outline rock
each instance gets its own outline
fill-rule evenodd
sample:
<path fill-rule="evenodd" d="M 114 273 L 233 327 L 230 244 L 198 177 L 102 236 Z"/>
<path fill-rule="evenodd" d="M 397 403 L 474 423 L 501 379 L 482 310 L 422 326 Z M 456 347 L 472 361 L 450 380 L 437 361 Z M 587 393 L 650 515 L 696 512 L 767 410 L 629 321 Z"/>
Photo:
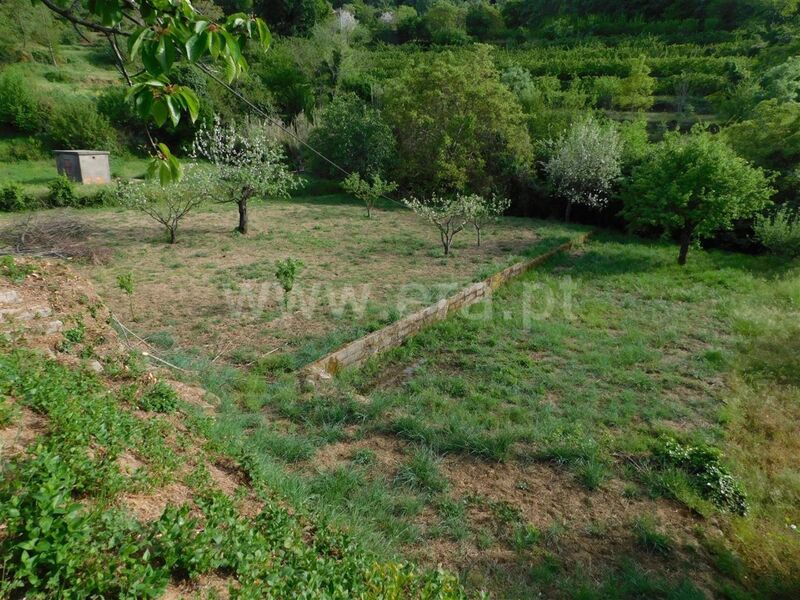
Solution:
<path fill-rule="evenodd" d="M 96 373 L 101 373 L 105 370 L 104 369 L 102 365 L 99 361 L 95 360 L 91 360 L 88 364 L 89 369 Z"/>
<path fill-rule="evenodd" d="M 19 303 L 21 300 L 18 292 L 14 290 L 0 290 L 0 303 L 5 304 L 12 304 Z"/>
<path fill-rule="evenodd" d="M 63 327 L 63 322 L 59 320 L 53 320 L 48 323 L 45 330 L 45 335 L 50 335 L 61 331 Z"/>

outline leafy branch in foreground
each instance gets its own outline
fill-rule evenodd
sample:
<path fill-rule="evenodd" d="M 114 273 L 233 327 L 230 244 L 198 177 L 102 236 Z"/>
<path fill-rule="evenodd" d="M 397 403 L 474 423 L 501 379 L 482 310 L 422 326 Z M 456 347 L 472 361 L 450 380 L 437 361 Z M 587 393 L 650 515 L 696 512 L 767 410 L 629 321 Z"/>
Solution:
<path fill-rule="evenodd" d="M 199 101 L 194 89 L 173 83 L 170 78 L 174 66 L 182 64 L 213 64 L 221 67 L 229 83 L 249 67 L 243 53 L 249 41 L 254 41 L 261 50 L 266 50 L 271 42 L 271 36 L 264 20 L 241 13 L 232 14 L 219 23 L 200 15 L 189 0 L 81 0 L 79 9 L 73 0 L 37 0 L 77 28 L 83 28 L 105 35 L 111 45 L 119 67 L 130 89 L 128 95 L 140 116 L 161 126 L 168 120 L 176 127 L 185 112 L 193 123 L 199 115 Z M 151 174 L 157 173 L 164 184 L 177 181 L 182 176 L 177 161 L 163 144 L 153 143 L 155 154 L 151 168 Z M 128 74 L 126 65 L 141 61 L 144 71 L 132 77 Z M 123 57 L 117 36 L 127 37 L 127 57 Z"/>

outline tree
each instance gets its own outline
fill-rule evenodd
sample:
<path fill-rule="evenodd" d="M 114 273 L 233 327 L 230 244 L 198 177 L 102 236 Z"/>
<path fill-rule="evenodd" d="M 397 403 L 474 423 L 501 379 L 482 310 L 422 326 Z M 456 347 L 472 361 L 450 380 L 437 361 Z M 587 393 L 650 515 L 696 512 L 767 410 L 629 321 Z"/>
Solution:
<path fill-rule="evenodd" d="M 367 179 L 362 179 L 358 173 L 353 173 L 344 180 L 342 186 L 347 192 L 364 202 L 366 207 L 366 214 L 367 218 L 371 218 L 371 211 L 376 201 L 381 197 L 396 190 L 398 186 L 395 182 L 385 181 L 378 175 L 373 175 L 371 184 Z"/>
<path fill-rule="evenodd" d="M 298 178 L 287 169 L 283 149 L 267 135 L 267 129 L 258 123 L 248 123 L 244 125 L 222 125 L 217 119 L 211 128 L 201 127 L 196 136 L 192 148 L 191 157 L 211 162 L 210 171 L 218 188 L 219 202 L 233 202 L 237 204 L 239 217 L 237 231 L 245 235 L 248 231 L 248 200 L 258 197 L 287 197 L 289 192 L 300 184 Z"/>
<path fill-rule="evenodd" d="M 617 96 L 613 101 L 616 106 L 622 110 L 647 111 L 653 104 L 653 93 L 655 86 L 655 79 L 650 76 L 650 70 L 643 57 L 632 61 L 629 75 L 621 80 Z"/>
<path fill-rule="evenodd" d="M 135 183 L 127 182 L 121 183 L 116 191 L 122 205 L 142 212 L 163 226 L 170 244 L 176 243 L 179 224 L 187 215 L 212 197 L 214 189 L 213 183 L 206 171 L 193 165 L 189 165 L 186 174 L 180 181 L 161 184 L 156 182 Z"/>
<path fill-rule="evenodd" d="M 467 11 L 466 18 L 466 25 L 467 33 L 482 41 L 490 41 L 497 38 L 503 31 L 505 26 L 501 12 L 493 5 L 484 0 L 470 5 Z"/>
<path fill-rule="evenodd" d="M 510 207 L 511 203 L 510 199 L 493 195 L 487 198 L 481 196 L 476 194 L 472 194 L 463 198 L 462 202 L 466 217 L 476 230 L 476 236 L 477 246 L 481 246 L 482 236 L 482 229 L 484 225 L 496 219 L 504 213 Z"/>
<path fill-rule="evenodd" d="M 578 204 L 596 208 L 602 207 L 606 204 L 611 187 L 621 174 L 621 159 L 623 151 L 623 145 L 616 129 L 613 125 L 601 123 L 591 116 L 575 124 L 565 135 L 551 143 L 552 155 L 545 165 L 545 169 L 556 192 L 567 201 L 565 220 L 569 222 L 573 205 Z"/>
<path fill-rule="evenodd" d="M 735 220 L 748 217 L 761 210 L 768 204 L 773 191 L 770 185 L 770 178 L 760 169 L 752 166 L 738 155 L 719 138 L 704 130 L 695 129 L 691 135 L 682 135 L 677 132 L 670 133 L 643 164 L 635 170 L 631 181 L 624 195 L 625 206 L 622 213 L 634 228 L 659 227 L 669 234 L 677 234 L 680 246 L 678 263 L 684 266 L 690 245 L 719 231 L 730 229 Z"/>
<path fill-rule="evenodd" d="M 749 119 L 732 125 L 723 130 L 722 135 L 740 155 L 760 166 L 775 169 L 794 168 L 800 160 L 800 102 L 780 102 L 774 99 L 759 103 L 753 111 Z"/>
<path fill-rule="evenodd" d="M 313 27 L 331 14 L 332 10 L 330 4 L 325 0 L 255 0 L 254 5 L 255 12 L 260 15 L 281 34 L 289 36 L 307 34 Z"/>
<path fill-rule="evenodd" d="M 392 131 L 379 111 L 364 104 L 355 94 L 349 93 L 336 96 L 329 106 L 320 115 L 318 126 L 311 132 L 309 143 L 322 154 L 347 171 L 357 173 L 363 177 L 384 173 L 391 167 L 396 155 L 396 146 Z M 329 177 L 338 177 L 342 173 L 335 167 L 315 154 L 310 157 L 316 170 Z"/>
<path fill-rule="evenodd" d="M 398 145 L 398 166 L 394 173 L 401 187 L 428 194 L 433 192 L 452 193 L 468 189 L 481 193 L 500 188 L 511 178 L 525 173 L 532 161 L 532 147 L 521 107 L 511 90 L 502 83 L 493 63 L 489 46 L 478 46 L 457 56 L 449 52 L 427 54 L 408 68 L 388 86 L 385 96 L 385 114 L 395 133 Z"/>
<path fill-rule="evenodd" d="M 432 194 L 425 202 L 421 201 L 414 197 L 406 198 L 401 201 L 416 214 L 436 227 L 439 232 L 444 255 L 449 255 L 452 243 L 454 237 L 463 230 L 469 221 L 467 206 L 467 196 L 459 194 L 447 197 Z"/>
<path fill-rule="evenodd" d="M 465 28 L 465 22 L 466 12 L 462 7 L 448 0 L 437 0 L 422 17 L 422 24 L 433 42 L 437 44 L 465 44 L 468 40 Z"/>

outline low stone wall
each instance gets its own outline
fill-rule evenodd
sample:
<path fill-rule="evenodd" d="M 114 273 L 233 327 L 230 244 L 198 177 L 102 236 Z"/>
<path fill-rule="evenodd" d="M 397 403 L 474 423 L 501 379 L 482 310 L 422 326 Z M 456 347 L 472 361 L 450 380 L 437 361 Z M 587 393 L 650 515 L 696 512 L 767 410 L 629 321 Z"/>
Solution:
<path fill-rule="evenodd" d="M 479 302 L 490 295 L 503 284 L 540 265 L 555 255 L 585 242 L 592 233 L 586 233 L 562 245 L 532 259 L 517 263 L 479 282 L 472 284 L 453 295 L 367 335 L 346 345 L 303 368 L 300 372 L 301 378 L 312 381 L 330 378 L 344 368 L 362 364 L 375 355 L 402 344 L 407 338 L 433 323 L 444 320 L 451 314 L 463 308 Z"/>

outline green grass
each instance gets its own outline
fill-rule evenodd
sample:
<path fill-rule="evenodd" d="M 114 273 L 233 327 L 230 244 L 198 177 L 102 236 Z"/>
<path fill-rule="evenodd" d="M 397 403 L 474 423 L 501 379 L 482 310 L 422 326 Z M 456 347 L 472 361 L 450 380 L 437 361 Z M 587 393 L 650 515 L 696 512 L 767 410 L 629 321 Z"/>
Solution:
<path fill-rule="evenodd" d="M 453 460 L 477 461 L 488 469 L 496 462 L 552 465 L 567 484 L 586 489 L 588 494 L 618 493 L 645 503 L 655 496 L 686 505 L 725 524 L 726 537 L 717 543 L 716 556 L 735 556 L 720 567 L 697 560 L 694 568 L 710 569 L 729 588 L 764 594 L 791 586 L 798 552 L 785 523 L 796 520 L 797 478 L 787 456 L 774 444 L 762 461 L 781 461 L 786 466 L 765 481 L 744 453 L 763 453 L 766 431 L 748 439 L 746 432 L 732 433 L 731 424 L 743 427 L 740 403 L 754 402 L 752 386 L 797 385 L 779 344 L 793 344 L 798 301 L 797 266 L 773 259 L 707 251 L 694 251 L 686 268 L 676 266 L 673 246 L 602 233 L 581 249 L 557 258 L 496 292 L 491 313 L 483 305 L 432 327 L 360 370 L 345 371 L 331 387 L 303 395 L 289 374 L 250 393 L 243 385 L 223 409 L 214 438 L 264 450 L 258 455 L 270 485 L 292 498 L 311 498 L 335 522 L 345 524 L 376 551 L 392 556 L 417 553 L 431 539 L 487 550 L 503 546 L 525 557 L 496 570 L 488 565 L 461 565 L 467 586 L 492 589 L 499 597 L 522 597 L 539 592 L 560 597 L 633 597 L 644 592 L 667 598 L 701 597 L 688 572 L 676 579 L 650 572 L 633 558 L 643 550 L 683 573 L 682 550 L 672 540 L 674 523 L 654 524 L 646 513 L 629 526 L 628 551 L 603 558 L 598 582 L 590 583 L 568 554 L 570 541 L 580 535 L 603 540 L 614 525 L 582 522 L 565 507 L 562 522 L 528 523 L 517 507 L 504 501 L 454 496 L 447 469 Z M 665 433 L 688 445 L 705 444 L 725 450 L 720 464 L 748 494 L 749 517 L 737 517 L 704 495 L 694 463 L 665 464 L 655 452 Z M 377 434 L 397 441 L 405 458 L 390 468 L 377 450 L 366 448 L 347 454 L 340 465 L 315 467 L 315 451 L 331 443 L 352 443 Z M 212 368 L 206 371 L 206 384 L 227 397 L 241 375 Z M 783 530 L 769 544 L 774 557 L 755 559 L 757 529 L 778 527 L 783 520 Z M 259 417 L 265 413 L 289 423 L 266 434 Z M 746 397 L 736 400 L 735 379 L 747 375 Z M 749 578 L 722 567 L 737 560 Z M 793 415 L 792 391 L 778 404 Z M 489 522 L 475 521 L 475 511 L 491 514 Z M 791 426 L 782 423 L 780 440 L 787 440 Z M 287 366 L 280 361 L 269 373 L 279 373 Z M 771 406 L 758 419 L 774 418 Z M 703 532 L 704 520 L 698 516 L 696 531 Z"/>

